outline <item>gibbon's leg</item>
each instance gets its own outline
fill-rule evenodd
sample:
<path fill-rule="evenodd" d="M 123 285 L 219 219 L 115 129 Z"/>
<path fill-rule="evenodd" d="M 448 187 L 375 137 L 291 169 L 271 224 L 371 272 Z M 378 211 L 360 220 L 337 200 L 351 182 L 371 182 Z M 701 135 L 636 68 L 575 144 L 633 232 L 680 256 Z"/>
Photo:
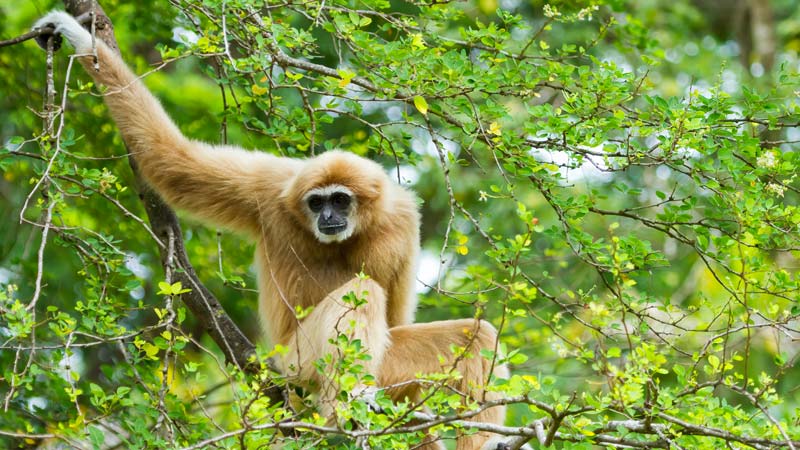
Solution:
<path fill-rule="evenodd" d="M 383 355 L 389 344 L 389 334 L 386 319 L 386 298 L 383 288 L 372 279 L 354 278 L 338 288 L 317 304 L 307 317 L 302 320 L 297 329 L 287 342 L 288 351 L 282 360 L 282 372 L 291 377 L 295 377 L 300 384 L 307 385 L 309 381 L 316 384 L 316 389 L 319 393 L 321 415 L 331 418 L 335 407 L 335 400 L 340 388 L 330 377 L 319 373 L 315 364 L 317 360 L 331 353 L 335 364 L 339 350 L 328 341 L 334 339 L 340 334 L 344 334 L 351 340 L 359 339 L 371 359 L 359 361 L 368 374 L 377 374 L 383 359 Z M 342 301 L 342 298 L 353 292 L 357 298 L 366 300 L 365 304 L 355 307 Z M 362 391 L 365 386 L 358 386 L 356 391 Z"/>
<path fill-rule="evenodd" d="M 390 329 L 391 344 L 385 353 L 379 376 L 380 386 L 390 386 L 416 379 L 416 373 L 446 373 L 455 367 L 462 377 L 450 385 L 453 390 L 476 400 L 490 400 L 498 398 L 498 394 L 483 390 L 491 375 L 502 378 L 508 378 L 507 367 L 495 365 L 480 356 L 480 349 L 494 349 L 497 336 L 495 328 L 487 322 L 470 319 L 462 319 L 400 326 Z M 456 450 L 494 449 L 500 437 L 486 431 L 457 437 Z M 469 420 L 503 426 L 505 418 L 505 406 L 497 406 L 483 411 Z M 399 401 L 405 399 L 418 400 L 423 387 L 412 383 L 387 391 L 392 398 Z M 456 361 L 452 351 L 453 346 L 467 349 L 472 356 Z M 442 447 L 428 446 L 425 450 Z"/>

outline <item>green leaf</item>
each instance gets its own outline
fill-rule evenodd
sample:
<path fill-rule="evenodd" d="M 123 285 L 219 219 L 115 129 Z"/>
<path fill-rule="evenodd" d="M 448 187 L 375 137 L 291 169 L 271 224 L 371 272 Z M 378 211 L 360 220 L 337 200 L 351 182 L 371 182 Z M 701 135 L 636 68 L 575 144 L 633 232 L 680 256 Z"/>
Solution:
<path fill-rule="evenodd" d="M 708 361 L 711 366 L 714 370 L 714 371 L 718 371 L 720 367 L 720 360 L 717 356 L 712 354 L 708 356 Z"/>
<path fill-rule="evenodd" d="M 105 441 L 105 433 L 98 427 L 94 426 L 90 426 L 88 432 L 89 430 L 89 439 L 92 445 L 93 449 L 99 449 L 103 448 L 103 445 Z"/>
<path fill-rule="evenodd" d="M 164 281 L 158 282 L 159 291 L 156 293 L 159 295 L 179 295 L 191 291 L 191 289 L 183 289 L 180 281 L 170 284 Z"/>
<path fill-rule="evenodd" d="M 511 364 L 515 365 L 519 365 L 525 363 L 528 359 L 528 358 L 525 354 L 518 352 L 510 356 L 509 361 Z"/>

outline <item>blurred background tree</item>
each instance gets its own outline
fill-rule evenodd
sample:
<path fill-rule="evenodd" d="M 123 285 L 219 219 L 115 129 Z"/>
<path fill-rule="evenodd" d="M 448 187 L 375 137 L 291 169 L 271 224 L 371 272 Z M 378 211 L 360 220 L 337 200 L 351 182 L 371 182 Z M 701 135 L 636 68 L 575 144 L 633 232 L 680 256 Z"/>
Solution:
<path fill-rule="evenodd" d="M 555 1 L 481 0 L 461 2 L 183 0 L 126 2 L 101 2 L 114 23 L 122 54 L 190 137 L 301 157 L 337 147 L 377 159 L 399 180 L 419 193 L 424 219 L 417 322 L 478 315 L 496 324 L 514 377 L 497 383 L 512 405 L 509 434 L 566 449 L 621 445 L 655 448 L 800 447 L 798 313 L 797 253 L 800 239 L 797 172 L 800 12 L 794 1 L 610 0 Z M 296 416 L 263 400 L 260 383 L 231 369 L 195 320 L 178 308 L 179 328 L 166 327 L 164 276 L 119 136 L 88 77 L 60 51 L 55 58 L 56 105 L 67 97 L 57 130 L 44 134 L 45 54 L 28 42 L 0 48 L 0 215 L 0 356 L 0 447 L 59 445 L 70 448 L 255 447 L 284 439 L 273 424 L 288 417 L 322 426 L 326 421 L 301 408 Z M 206 228 L 187 218 L 183 237 L 200 278 L 252 340 L 259 341 L 251 244 L 225 231 Z M 59 1 L 0 2 L 0 40 L 18 36 Z M 354 422 L 374 432 L 372 448 L 411 448 L 420 436 L 383 430 L 396 409 L 381 415 L 353 406 Z M 355 447 L 352 430 L 317 429 L 286 440 L 290 448 Z M 463 412 L 434 396 L 429 407 L 457 419 Z M 449 438 L 457 421 L 440 429 Z"/>

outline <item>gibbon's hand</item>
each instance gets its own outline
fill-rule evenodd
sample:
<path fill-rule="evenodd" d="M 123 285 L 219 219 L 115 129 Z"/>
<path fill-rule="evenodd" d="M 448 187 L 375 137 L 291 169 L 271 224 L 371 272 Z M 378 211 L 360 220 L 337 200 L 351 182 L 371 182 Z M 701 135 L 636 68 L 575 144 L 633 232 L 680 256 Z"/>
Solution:
<path fill-rule="evenodd" d="M 56 36 L 55 49 L 60 47 L 62 35 L 72 45 L 77 53 L 88 53 L 92 47 L 92 41 L 91 34 L 71 15 L 63 11 L 53 10 L 37 21 L 32 28 L 44 30 L 52 28 L 52 35 Z M 46 48 L 46 42 L 51 33 L 44 33 L 35 39 L 38 45 L 42 48 Z"/>

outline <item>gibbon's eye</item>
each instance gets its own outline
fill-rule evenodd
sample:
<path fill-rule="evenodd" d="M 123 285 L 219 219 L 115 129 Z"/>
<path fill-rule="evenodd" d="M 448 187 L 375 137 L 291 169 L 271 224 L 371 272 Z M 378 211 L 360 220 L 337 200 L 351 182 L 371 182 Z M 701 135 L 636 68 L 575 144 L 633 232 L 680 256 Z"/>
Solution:
<path fill-rule="evenodd" d="M 308 205 L 309 209 L 313 212 L 318 212 L 322 209 L 324 202 L 322 197 L 318 195 L 311 195 L 307 200 Z"/>
<path fill-rule="evenodd" d="M 334 207 L 341 210 L 347 208 L 350 204 L 351 198 L 348 194 L 340 192 L 336 192 L 331 197 L 331 201 Z"/>

